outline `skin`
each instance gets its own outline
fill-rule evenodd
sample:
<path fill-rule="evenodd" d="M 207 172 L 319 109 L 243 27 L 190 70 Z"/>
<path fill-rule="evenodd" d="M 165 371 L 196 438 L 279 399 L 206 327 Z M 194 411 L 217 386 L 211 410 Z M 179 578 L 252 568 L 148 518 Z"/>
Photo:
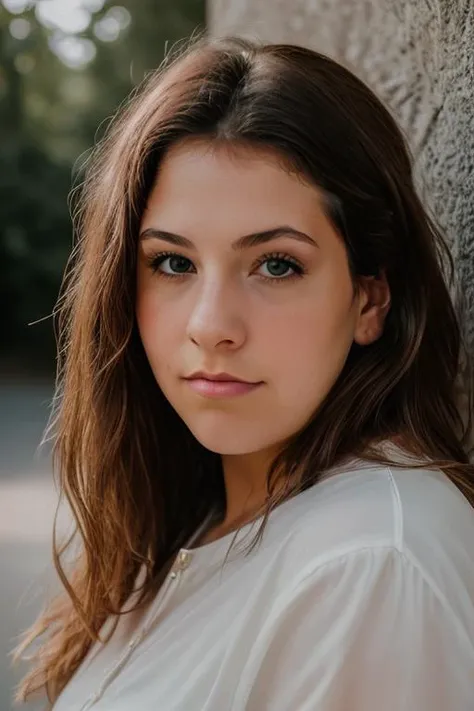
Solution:
<path fill-rule="evenodd" d="M 142 219 L 138 247 L 136 312 L 140 334 L 151 368 L 162 391 L 197 439 L 207 448 L 222 455 L 227 501 L 226 519 L 205 538 L 211 541 L 251 517 L 267 496 L 266 476 L 269 463 L 288 438 L 303 427 L 331 389 L 343 367 L 353 341 L 365 346 L 380 337 L 391 300 L 385 276 L 362 278 L 357 289 L 351 279 L 345 245 L 324 212 L 320 190 L 284 168 L 277 155 L 246 147 L 213 145 L 202 140 L 188 139 L 172 147 L 165 156 Z M 211 400 L 193 391 L 184 377 L 197 370 L 225 372 L 262 385 L 246 395 Z M 286 225 L 308 236 L 311 241 L 297 240 L 285 230 L 272 241 L 237 251 L 230 245 L 245 235 L 268 230 Z M 194 246 L 177 247 L 153 232 L 164 231 L 186 237 Z M 171 250 L 183 259 L 167 258 L 157 265 L 158 253 Z M 259 264 L 259 260 L 268 253 L 277 255 Z M 299 276 L 292 260 L 305 271 Z M 178 274 L 174 279 L 162 274 Z"/>

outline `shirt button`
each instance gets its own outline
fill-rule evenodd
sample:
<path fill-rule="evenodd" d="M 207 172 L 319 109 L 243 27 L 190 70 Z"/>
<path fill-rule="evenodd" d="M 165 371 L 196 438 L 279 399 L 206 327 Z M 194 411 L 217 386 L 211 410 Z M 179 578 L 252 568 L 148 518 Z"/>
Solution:
<path fill-rule="evenodd" d="M 180 570 L 185 570 L 189 566 L 191 562 L 192 556 L 190 552 L 186 550 L 181 550 L 178 555 L 178 558 L 177 565 Z"/>

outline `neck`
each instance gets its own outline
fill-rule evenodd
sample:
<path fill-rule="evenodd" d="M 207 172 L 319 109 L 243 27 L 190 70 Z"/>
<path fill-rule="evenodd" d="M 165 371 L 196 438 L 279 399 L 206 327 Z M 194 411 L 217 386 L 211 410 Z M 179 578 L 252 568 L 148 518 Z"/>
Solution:
<path fill-rule="evenodd" d="M 223 472 L 226 494 L 226 511 L 222 526 L 228 526 L 243 520 L 264 505 L 268 497 L 267 480 L 268 471 L 274 454 L 266 451 L 240 455 L 222 455 Z"/>
<path fill-rule="evenodd" d="M 277 451 L 266 451 L 242 455 L 222 455 L 223 470 L 226 493 L 226 510 L 223 518 L 213 519 L 199 541 L 199 545 L 211 542 L 220 538 L 263 515 L 268 498 L 267 476 L 270 465 Z M 283 487 L 285 480 L 281 478 L 275 491 L 279 492 Z"/>

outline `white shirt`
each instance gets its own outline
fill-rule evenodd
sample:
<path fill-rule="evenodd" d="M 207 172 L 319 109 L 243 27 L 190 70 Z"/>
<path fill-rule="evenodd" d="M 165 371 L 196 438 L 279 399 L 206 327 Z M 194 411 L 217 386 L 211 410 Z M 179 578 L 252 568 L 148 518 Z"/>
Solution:
<path fill-rule="evenodd" d="M 148 613 L 155 619 L 142 641 L 132 636 L 124 615 L 108 644 L 95 644 L 53 707 L 58 711 L 233 711 L 474 711 L 474 509 L 444 474 L 434 469 L 396 468 L 354 460 L 323 481 L 282 504 L 271 513 L 261 543 L 246 557 L 241 549 L 252 541 L 260 521 L 244 525 L 224 566 L 224 560 L 234 533 L 200 547 L 182 549 Z"/>

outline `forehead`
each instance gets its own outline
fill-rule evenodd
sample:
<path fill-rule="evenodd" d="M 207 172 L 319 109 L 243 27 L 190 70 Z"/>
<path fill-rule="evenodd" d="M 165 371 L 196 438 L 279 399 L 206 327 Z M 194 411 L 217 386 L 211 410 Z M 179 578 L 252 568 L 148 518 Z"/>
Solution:
<path fill-rule="evenodd" d="M 222 234 L 236 235 L 258 230 L 268 229 L 280 224 L 290 224 L 298 229 L 316 228 L 328 223 L 323 207 L 323 197 L 319 190 L 295 173 L 291 173 L 277 153 L 240 146 L 230 146 L 193 139 L 180 142 L 169 149 L 162 161 L 142 221 L 142 229 L 157 227 L 196 236 L 202 230 L 214 228 Z"/>

